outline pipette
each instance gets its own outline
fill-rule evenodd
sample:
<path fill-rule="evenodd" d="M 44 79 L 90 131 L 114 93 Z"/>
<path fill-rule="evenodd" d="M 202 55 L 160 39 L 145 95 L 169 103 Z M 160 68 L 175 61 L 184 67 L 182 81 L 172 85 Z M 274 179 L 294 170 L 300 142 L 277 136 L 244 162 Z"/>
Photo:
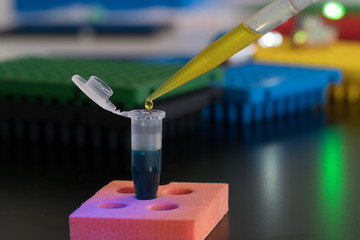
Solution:
<path fill-rule="evenodd" d="M 151 109 L 153 105 L 153 100 L 195 78 L 207 72 L 216 67 L 241 50 L 259 38 L 264 34 L 278 26 L 305 8 L 320 0 L 275 0 L 249 17 L 242 23 L 223 36 L 203 50 L 176 73 L 146 99 L 145 106 L 147 109 Z"/>

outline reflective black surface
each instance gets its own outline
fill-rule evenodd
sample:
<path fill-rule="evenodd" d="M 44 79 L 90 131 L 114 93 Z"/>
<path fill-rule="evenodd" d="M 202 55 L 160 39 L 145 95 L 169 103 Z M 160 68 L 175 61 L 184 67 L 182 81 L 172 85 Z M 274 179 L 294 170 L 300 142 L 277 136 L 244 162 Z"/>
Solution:
<path fill-rule="evenodd" d="M 163 143 L 163 165 L 160 183 L 165 184 L 172 181 L 201 182 L 225 182 L 230 183 L 229 212 L 207 239 L 278 239 L 282 240 L 313 239 L 360 239 L 360 233 L 360 123 L 360 105 L 352 105 L 332 104 L 326 114 L 318 113 L 308 113 L 292 118 L 247 128 L 218 124 L 206 123 L 203 127 L 176 138 L 166 138 Z M 68 224 L 68 215 L 111 180 L 118 179 L 131 180 L 131 150 L 126 143 L 115 150 L 109 150 L 66 147 L 2 140 L 0 148 L 1 167 L 0 172 L 0 224 L 0 239 L 69 239 Z"/>

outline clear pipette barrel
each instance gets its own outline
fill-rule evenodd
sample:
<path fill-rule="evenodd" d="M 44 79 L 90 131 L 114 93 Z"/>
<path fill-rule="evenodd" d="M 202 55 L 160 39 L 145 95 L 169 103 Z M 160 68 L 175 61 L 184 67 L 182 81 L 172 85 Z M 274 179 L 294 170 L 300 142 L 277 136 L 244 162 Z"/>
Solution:
<path fill-rule="evenodd" d="M 207 72 L 216 67 L 260 37 L 264 34 L 270 31 L 296 14 L 308 6 L 318 1 L 319 0 L 275 0 L 257 12 L 252 15 L 239 25 L 213 43 L 203 50 L 154 92 L 147 98 L 147 104 L 144 106 L 149 106 L 149 102 L 178 87 L 191 80 Z"/>
<path fill-rule="evenodd" d="M 161 168 L 162 130 L 162 120 L 165 116 L 165 112 L 158 110 L 133 110 L 128 112 L 128 115 L 131 119 L 131 138 L 132 158 L 131 163 L 135 194 L 135 198 L 143 200 L 156 198 L 160 178 Z"/>

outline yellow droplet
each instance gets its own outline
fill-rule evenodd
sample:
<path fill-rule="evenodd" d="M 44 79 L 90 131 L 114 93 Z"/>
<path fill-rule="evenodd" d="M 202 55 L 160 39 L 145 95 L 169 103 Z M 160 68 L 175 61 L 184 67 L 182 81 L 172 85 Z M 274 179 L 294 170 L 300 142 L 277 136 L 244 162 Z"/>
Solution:
<path fill-rule="evenodd" d="M 147 99 L 146 99 L 145 103 L 145 107 L 147 110 L 151 110 L 153 107 L 153 102 L 151 100 Z"/>

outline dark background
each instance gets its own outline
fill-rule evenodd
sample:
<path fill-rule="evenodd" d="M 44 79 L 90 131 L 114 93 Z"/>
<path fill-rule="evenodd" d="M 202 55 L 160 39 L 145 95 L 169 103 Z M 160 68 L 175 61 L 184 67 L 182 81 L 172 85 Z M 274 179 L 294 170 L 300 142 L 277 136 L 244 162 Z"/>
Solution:
<path fill-rule="evenodd" d="M 205 122 L 201 126 L 178 136 L 166 137 L 163 141 L 163 165 L 161 184 L 172 182 L 217 182 L 230 183 L 229 212 L 207 239 L 360 239 L 360 200 L 359 125 L 360 105 L 330 104 L 326 111 L 310 112 L 281 120 L 245 128 L 224 124 Z M 77 147 L 45 144 L 34 144 L 3 138 L 0 145 L 1 166 L 0 171 L 0 239 L 69 239 L 68 216 L 98 190 L 112 180 L 131 180 L 130 159 L 130 149 L 128 144 L 124 144 L 113 150 L 90 147 Z"/>

